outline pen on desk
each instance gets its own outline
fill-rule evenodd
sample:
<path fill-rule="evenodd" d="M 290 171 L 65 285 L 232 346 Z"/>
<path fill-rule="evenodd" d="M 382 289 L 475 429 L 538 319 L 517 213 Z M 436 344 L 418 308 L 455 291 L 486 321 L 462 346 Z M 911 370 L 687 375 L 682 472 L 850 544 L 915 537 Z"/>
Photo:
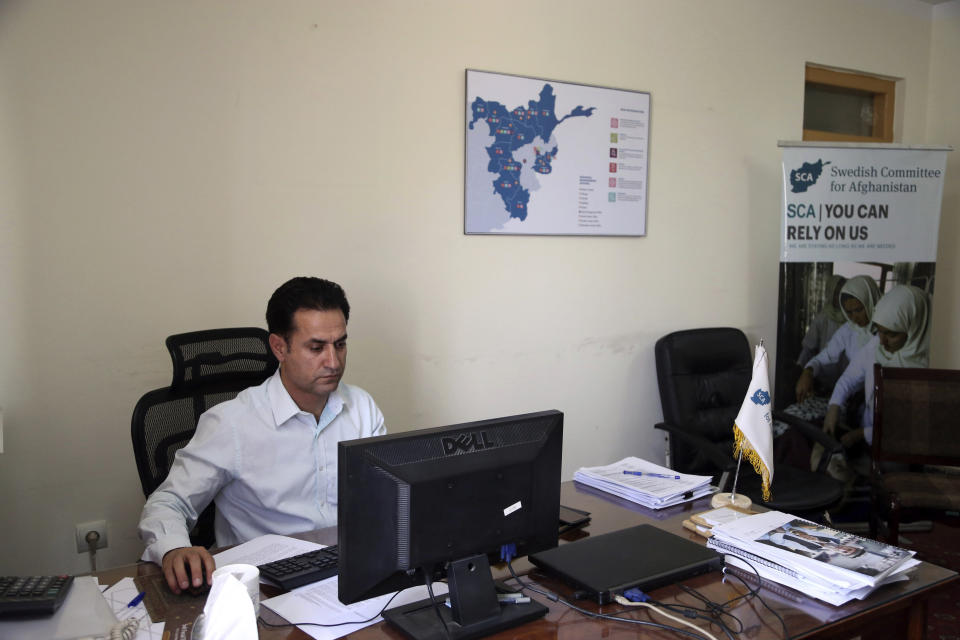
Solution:
<path fill-rule="evenodd" d="M 520 593 L 508 593 L 504 594 L 497 594 L 498 602 L 501 604 L 526 604 L 531 602 L 531 598 L 528 596 L 524 596 Z M 445 599 L 445 604 L 450 607 L 451 601 L 449 597 Z"/>
<path fill-rule="evenodd" d="M 137 606 L 144 598 L 146 593 L 145 591 L 141 592 L 130 601 L 127 606 L 128 608 Z"/>
<path fill-rule="evenodd" d="M 645 472 L 625 470 L 623 473 L 628 475 L 643 476 L 647 476 L 659 478 L 670 479 L 674 479 L 679 480 L 681 475 L 671 475 L 649 472 Z"/>

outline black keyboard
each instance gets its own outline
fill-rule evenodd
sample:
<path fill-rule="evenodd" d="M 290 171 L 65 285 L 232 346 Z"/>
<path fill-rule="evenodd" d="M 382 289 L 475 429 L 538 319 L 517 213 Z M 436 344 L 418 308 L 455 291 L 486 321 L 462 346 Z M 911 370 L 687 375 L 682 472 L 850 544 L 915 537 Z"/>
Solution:
<path fill-rule="evenodd" d="M 54 613 L 64 601 L 73 581 L 73 576 L 0 576 L 0 617 L 38 615 L 49 615 Z"/>
<path fill-rule="evenodd" d="M 261 576 L 266 578 L 288 591 L 298 587 L 325 579 L 337 574 L 338 562 L 338 547 L 334 545 L 287 558 L 263 564 L 258 566 Z"/>

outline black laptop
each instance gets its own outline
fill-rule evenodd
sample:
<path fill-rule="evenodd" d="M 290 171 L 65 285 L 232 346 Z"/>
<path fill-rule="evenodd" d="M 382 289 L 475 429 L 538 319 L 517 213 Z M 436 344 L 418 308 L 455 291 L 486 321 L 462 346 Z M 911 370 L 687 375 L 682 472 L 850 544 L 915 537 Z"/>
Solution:
<path fill-rule="evenodd" d="M 649 525 L 640 525 L 631 528 L 586 538 L 528 556 L 531 562 L 546 572 L 560 577 L 579 590 L 585 591 L 600 604 L 611 602 L 614 596 L 634 587 L 647 591 L 697 575 L 723 568 L 723 557 L 715 551 L 697 543 Z"/>

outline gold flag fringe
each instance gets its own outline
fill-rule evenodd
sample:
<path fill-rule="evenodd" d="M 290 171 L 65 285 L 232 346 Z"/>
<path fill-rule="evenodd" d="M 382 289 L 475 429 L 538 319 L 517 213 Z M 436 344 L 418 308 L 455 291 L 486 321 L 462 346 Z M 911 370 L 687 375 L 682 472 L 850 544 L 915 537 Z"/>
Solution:
<path fill-rule="evenodd" d="M 742 454 L 750 463 L 756 472 L 761 476 L 763 501 L 769 501 L 771 497 L 770 484 L 770 472 L 759 456 L 753 448 L 738 426 L 734 423 L 734 456 Z"/>

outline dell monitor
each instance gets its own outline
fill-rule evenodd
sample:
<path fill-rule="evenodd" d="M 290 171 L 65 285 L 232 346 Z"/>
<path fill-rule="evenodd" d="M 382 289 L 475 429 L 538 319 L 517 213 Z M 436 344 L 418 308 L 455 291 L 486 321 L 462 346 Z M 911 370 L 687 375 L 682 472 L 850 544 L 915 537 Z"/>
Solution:
<path fill-rule="evenodd" d="M 338 446 L 338 505 L 339 599 L 347 604 L 447 577 L 451 606 L 426 600 L 386 611 L 383 616 L 413 638 L 476 638 L 543 616 L 548 609 L 539 603 L 500 605 L 489 565 L 500 560 L 503 546 L 514 545 L 516 557 L 557 546 L 563 413 L 548 411 L 341 442 Z"/>

